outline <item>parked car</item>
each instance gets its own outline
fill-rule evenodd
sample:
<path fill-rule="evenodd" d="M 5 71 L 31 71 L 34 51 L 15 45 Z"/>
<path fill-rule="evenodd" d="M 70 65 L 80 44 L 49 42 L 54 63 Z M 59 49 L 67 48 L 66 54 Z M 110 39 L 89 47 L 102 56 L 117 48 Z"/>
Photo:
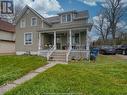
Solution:
<path fill-rule="evenodd" d="M 105 46 L 101 46 L 100 50 L 100 54 L 105 54 L 103 55 L 107 54 L 110 54 L 115 55 L 116 54 L 116 50 L 113 46 L 107 45 L 103 45 Z"/>
<path fill-rule="evenodd" d="M 127 45 L 121 45 L 120 47 L 116 49 L 116 52 L 119 54 L 127 55 Z"/>

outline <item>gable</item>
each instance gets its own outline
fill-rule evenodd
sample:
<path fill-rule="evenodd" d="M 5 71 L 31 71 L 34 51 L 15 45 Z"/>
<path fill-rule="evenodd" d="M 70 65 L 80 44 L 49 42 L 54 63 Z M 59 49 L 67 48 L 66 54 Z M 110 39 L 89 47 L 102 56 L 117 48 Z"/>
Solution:
<path fill-rule="evenodd" d="M 43 17 L 40 17 L 36 14 L 34 14 L 36 13 L 32 11 L 34 10 L 31 10 L 27 5 L 16 18 L 16 24 L 24 17 L 25 17 L 26 14 L 32 14 L 34 16 L 38 17 L 42 20 L 43 20 Z"/>
<path fill-rule="evenodd" d="M 16 23 L 15 21 L 16 25 L 24 15 L 27 11 L 28 13 L 28 9 L 30 11 L 39 18 L 43 21 L 48 25 L 51 25 L 45 20 L 46 19 L 37 12 L 33 9 L 27 5 L 26 5 L 20 13 L 16 18 Z"/>

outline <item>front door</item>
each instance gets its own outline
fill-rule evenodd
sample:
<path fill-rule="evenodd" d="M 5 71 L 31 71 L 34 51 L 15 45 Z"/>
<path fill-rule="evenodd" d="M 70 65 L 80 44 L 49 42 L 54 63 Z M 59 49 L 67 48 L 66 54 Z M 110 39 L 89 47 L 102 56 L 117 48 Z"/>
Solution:
<path fill-rule="evenodd" d="M 57 34 L 56 37 L 56 48 L 59 50 L 65 50 L 67 46 L 66 42 L 67 44 L 67 34 L 61 33 L 62 34 Z"/>
<path fill-rule="evenodd" d="M 60 50 L 61 48 L 61 43 L 62 43 L 60 35 L 57 35 L 56 40 L 56 48 Z"/>

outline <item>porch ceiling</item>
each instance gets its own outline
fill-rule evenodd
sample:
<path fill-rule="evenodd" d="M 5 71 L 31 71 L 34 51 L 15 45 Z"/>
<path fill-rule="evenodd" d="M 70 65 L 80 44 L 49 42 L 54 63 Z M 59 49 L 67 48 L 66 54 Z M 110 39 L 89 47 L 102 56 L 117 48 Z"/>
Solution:
<path fill-rule="evenodd" d="M 64 29 L 62 30 L 54 30 L 58 33 L 56 34 L 63 33 L 69 33 L 69 29 Z M 86 29 L 73 29 L 72 32 L 86 32 Z M 54 31 L 43 31 L 39 33 L 44 33 L 53 34 Z"/>
<path fill-rule="evenodd" d="M 40 32 L 46 33 L 49 32 L 55 32 L 53 31 L 60 32 L 64 32 L 62 31 L 66 32 L 64 31 L 69 31 L 70 28 L 72 31 L 85 31 L 90 28 L 90 25 L 84 25 L 86 26 L 82 25 L 83 26 L 79 25 L 81 26 L 71 26 L 65 27 L 51 28 L 42 28 L 44 29 L 37 31 Z"/>

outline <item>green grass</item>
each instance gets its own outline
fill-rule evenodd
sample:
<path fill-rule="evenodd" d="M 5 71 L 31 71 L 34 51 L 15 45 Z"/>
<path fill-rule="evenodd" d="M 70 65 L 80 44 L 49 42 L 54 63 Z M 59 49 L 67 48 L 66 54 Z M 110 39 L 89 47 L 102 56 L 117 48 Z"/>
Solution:
<path fill-rule="evenodd" d="M 31 71 L 32 70 L 33 70 L 47 63 L 45 58 L 40 57 L 36 56 L 16 56 L 14 55 L 10 56 L 12 55 L 8 56 L 7 55 L 5 56 L 0 56 L 0 85 L 2 85 L 6 83 L 16 79 Z"/>
<path fill-rule="evenodd" d="M 125 60 L 119 59 L 118 57 L 110 56 L 100 56 L 97 60 L 96 64 L 94 63 L 90 63 L 82 61 L 77 62 L 75 61 L 69 63 L 71 64 L 65 65 L 57 65 L 52 68 L 49 69 L 43 73 L 39 74 L 38 76 L 27 82 L 21 85 L 6 93 L 5 95 L 51 95 L 49 94 L 43 94 L 46 93 L 77 93 L 73 95 L 79 95 L 78 93 L 83 93 L 81 95 L 127 95 L 127 61 Z M 53 95 L 72 95 L 70 94 L 50 94 Z"/>

